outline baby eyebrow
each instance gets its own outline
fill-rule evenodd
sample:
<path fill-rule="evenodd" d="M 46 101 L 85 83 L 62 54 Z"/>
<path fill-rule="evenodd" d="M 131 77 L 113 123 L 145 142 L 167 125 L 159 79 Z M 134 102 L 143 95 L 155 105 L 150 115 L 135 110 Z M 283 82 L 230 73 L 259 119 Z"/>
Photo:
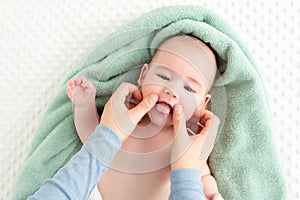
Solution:
<path fill-rule="evenodd" d="M 203 88 L 202 86 L 198 81 L 191 77 L 186 77 L 187 79 L 197 85 L 198 87 Z"/>
<path fill-rule="evenodd" d="M 172 70 L 171 70 L 168 68 L 161 65 L 157 65 L 157 69 L 158 68 L 168 71 L 174 71 Z"/>

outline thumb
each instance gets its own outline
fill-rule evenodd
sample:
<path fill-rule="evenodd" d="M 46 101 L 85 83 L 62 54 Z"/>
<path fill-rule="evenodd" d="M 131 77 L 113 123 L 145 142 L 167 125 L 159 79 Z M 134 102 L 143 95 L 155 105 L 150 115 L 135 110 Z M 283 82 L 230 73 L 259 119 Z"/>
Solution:
<path fill-rule="evenodd" d="M 207 161 L 206 160 L 210 154 L 211 150 L 211 149 L 207 151 L 208 150 L 203 151 L 205 148 L 205 144 L 207 141 L 207 134 L 201 134 L 201 133 L 194 136 L 193 140 L 193 144 L 198 150 L 200 147 L 200 153 L 199 151 L 195 151 L 199 153 L 198 155 L 199 155 L 198 159 L 203 161 Z"/>
<path fill-rule="evenodd" d="M 151 95 L 143 99 L 136 107 L 132 108 L 129 112 L 129 116 L 133 123 L 136 124 L 140 121 L 145 114 L 155 105 L 158 99 L 158 95 L 154 94 L 151 94 Z"/>

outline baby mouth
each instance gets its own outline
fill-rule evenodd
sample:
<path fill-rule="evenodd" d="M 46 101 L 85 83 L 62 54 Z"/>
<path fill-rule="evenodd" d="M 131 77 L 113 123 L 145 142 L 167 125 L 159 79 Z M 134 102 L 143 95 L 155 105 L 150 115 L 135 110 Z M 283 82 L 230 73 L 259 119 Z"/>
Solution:
<path fill-rule="evenodd" d="M 168 115 L 173 112 L 173 111 L 172 107 L 168 104 L 164 102 L 157 102 L 156 105 L 156 110 L 162 114 L 167 116 Z"/>

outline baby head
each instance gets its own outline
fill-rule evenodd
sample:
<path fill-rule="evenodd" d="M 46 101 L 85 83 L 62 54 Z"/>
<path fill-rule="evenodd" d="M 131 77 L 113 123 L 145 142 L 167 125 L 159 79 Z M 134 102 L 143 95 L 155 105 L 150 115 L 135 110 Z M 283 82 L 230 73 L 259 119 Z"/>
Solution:
<path fill-rule="evenodd" d="M 204 108 L 211 98 L 210 94 L 208 93 L 215 79 L 217 68 L 216 59 L 212 50 L 202 41 L 195 37 L 187 35 L 178 35 L 167 39 L 158 47 L 150 63 L 151 64 L 144 64 L 138 82 L 141 86 L 141 90 L 143 97 L 148 96 L 153 93 L 157 94 L 159 98 L 157 103 L 148 113 L 150 120 L 154 123 L 159 125 L 170 124 L 172 121 L 172 112 L 175 105 L 179 104 L 183 107 L 183 111 L 187 120 L 192 117 L 193 113 Z"/>

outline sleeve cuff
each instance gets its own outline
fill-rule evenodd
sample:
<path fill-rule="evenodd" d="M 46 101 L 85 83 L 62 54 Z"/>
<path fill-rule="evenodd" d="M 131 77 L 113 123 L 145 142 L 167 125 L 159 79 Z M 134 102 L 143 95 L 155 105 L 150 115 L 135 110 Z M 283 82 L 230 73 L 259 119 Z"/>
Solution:
<path fill-rule="evenodd" d="M 173 183 L 174 183 L 182 181 L 187 181 L 192 182 L 190 181 L 197 183 L 201 183 L 201 172 L 197 170 L 193 169 L 177 169 L 172 171 L 170 176 L 172 184 Z"/>
<path fill-rule="evenodd" d="M 98 125 L 93 133 L 84 144 L 85 149 L 96 159 L 104 165 L 106 166 L 110 166 L 112 162 L 113 159 L 118 152 L 121 147 L 122 143 L 119 137 L 115 134 L 113 130 L 106 126 L 102 125 Z"/>
<path fill-rule="evenodd" d="M 198 192 L 203 191 L 203 187 L 201 179 L 201 172 L 197 170 L 193 169 L 179 169 L 171 172 L 170 176 L 171 184 L 171 189 L 174 193 L 179 192 L 183 190 L 188 191 L 196 191 Z"/>

